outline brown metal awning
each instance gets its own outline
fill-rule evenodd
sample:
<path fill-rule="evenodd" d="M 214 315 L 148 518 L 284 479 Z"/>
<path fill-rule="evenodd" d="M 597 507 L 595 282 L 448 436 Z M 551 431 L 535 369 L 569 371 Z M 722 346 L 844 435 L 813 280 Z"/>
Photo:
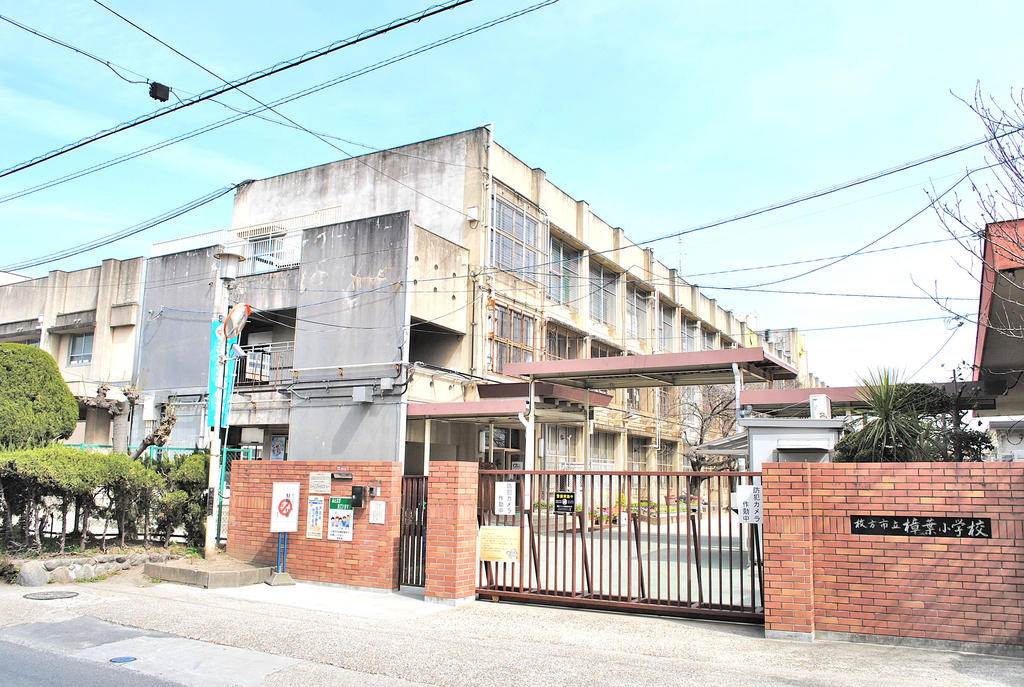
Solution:
<path fill-rule="evenodd" d="M 473 402 L 435 403 L 409 403 L 407 415 L 409 419 L 429 419 L 498 424 L 519 423 L 518 415 L 528 413 L 529 384 L 524 382 L 510 383 L 480 384 L 477 389 L 482 400 Z M 598 407 L 608 406 L 612 400 L 612 395 L 598 392 L 586 392 L 579 389 L 548 383 L 535 383 L 534 390 L 536 420 L 543 423 L 580 423 L 584 421 L 586 403 Z"/>
<path fill-rule="evenodd" d="M 741 390 L 740 395 L 740 406 L 751 406 L 754 411 L 771 414 L 776 417 L 807 417 L 809 412 L 809 396 L 814 395 L 828 395 L 833 410 L 861 412 L 867 410 L 869 406 L 862 396 L 864 387 L 858 386 L 834 387 L 791 389 L 759 389 Z M 931 383 L 948 395 L 959 396 L 960 408 L 978 411 L 995 407 L 995 396 L 986 393 L 982 384 L 975 382 L 954 383 Z"/>
<path fill-rule="evenodd" d="M 504 373 L 581 388 L 603 389 L 731 384 L 735 381 L 732 365 L 736 363 L 745 383 L 766 382 L 797 378 L 797 370 L 787 363 L 767 353 L 762 348 L 738 348 L 724 350 L 552 361 L 506 364 Z"/>

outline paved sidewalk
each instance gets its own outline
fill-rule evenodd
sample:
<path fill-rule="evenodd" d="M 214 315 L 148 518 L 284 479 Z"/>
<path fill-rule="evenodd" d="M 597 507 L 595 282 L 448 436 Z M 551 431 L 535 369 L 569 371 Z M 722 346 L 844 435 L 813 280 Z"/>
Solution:
<path fill-rule="evenodd" d="M 100 582 L 65 586 L 80 595 L 67 601 L 29 601 L 21 597 L 28 589 L 9 586 L 0 587 L 0 638 L 27 643 L 50 650 L 105 660 L 108 648 L 84 650 L 58 628 L 72 629 L 99 620 L 142 630 L 121 641 L 164 657 L 155 633 L 170 634 L 183 661 L 168 661 L 179 673 L 152 672 L 184 684 L 229 685 L 372 687 L 395 685 L 573 685 L 714 685 L 861 686 L 868 685 L 986 685 L 1014 687 L 1024 684 L 1024 660 L 906 648 L 833 642 L 805 643 L 763 640 L 760 627 L 479 602 L 452 609 L 398 594 L 363 592 L 310 584 L 273 588 L 263 585 L 234 589 L 206 590 L 165 583 L 151 586 L 140 574 L 122 574 Z M 207 654 L 244 663 L 249 671 L 213 673 L 203 668 Z"/>

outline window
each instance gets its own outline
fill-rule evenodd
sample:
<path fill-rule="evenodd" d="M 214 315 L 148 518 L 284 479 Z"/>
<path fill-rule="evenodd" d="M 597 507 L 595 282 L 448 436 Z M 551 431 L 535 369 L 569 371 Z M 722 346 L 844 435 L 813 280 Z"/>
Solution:
<path fill-rule="evenodd" d="M 482 436 L 481 444 L 482 448 L 481 461 L 490 462 L 492 454 L 495 469 L 506 470 L 522 469 L 526 467 L 533 470 L 533 466 L 521 465 L 523 458 L 521 430 L 501 427 L 494 427 L 494 435 L 490 438 L 488 429 L 481 430 Z"/>
<path fill-rule="evenodd" d="M 548 297 L 553 301 L 566 305 L 572 305 L 576 302 L 578 289 L 580 252 L 555 239 L 550 240 Z"/>
<path fill-rule="evenodd" d="M 599 264 L 592 263 L 590 269 L 590 284 L 591 314 L 594 319 L 607 323 L 613 323 L 615 318 L 617 274 Z"/>
<path fill-rule="evenodd" d="M 617 435 L 605 432 L 595 432 L 591 438 L 591 469 L 596 470 L 613 470 L 615 462 L 615 447 L 617 439 Z"/>
<path fill-rule="evenodd" d="M 696 350 L 696 343 L 698 328 L 698 321 L 683 316 L 683 325 L 682 352 L 692 352 Z"/>
<path fill-rule="evenodd" d="M 661 350 L 667 352 L 671 352 L 675 349 L 674 340 L 674 331 L 675 309 L 669 306 L 662 304 L 660 308 L 661 317 L 660 318 L 659 341 Z"/>
<path fill-rule="evenodd" d="M 578 359 L 582 348 L 585 343 L 584 337 L 567 329 L 548 322 L 546 329 L 546 360 Z"/>
<path fill-rule="evenodd" d="M 493 347 L 492 369 L 496 372 L 502 372 L 506 362 L 532 362 L 534 358 L 534 341 L 535 319 L 501 305 L 494 306 L 492 342 Z"/>
<path fill-rule="evenodd" d="M 491 264 L 500 268 L 517 272 L 518 277 L 532 281 L 537 281 L 532 275 L 540 263 L 538 245 L 538 221 L 529 215 L 521 208 L 517 208 L 502 200 L 495 198 L 492 207 L 490 246 Z"/>
<path fill-rule="evenodd" d="M 642 409 L 642 394 L 640 388 L 629 388 L 626 390 L 627 394 L 627 409 L 634 411 L 638 411 Z"/>
<path fill-rule="evenodd" d="M 629 470 L 635 472 L 647 470 L 646 440 L 642 438 L 629 438 Z"/>
<path fill-rule="evenodd" d="M 632 285 L 628 285 L 626 293 L 626 334 L 635 338 L 646 338 L 648 332 L 647 327 L 648 301 L 649 295 L 645 292 Z"/>
<path fill-rule="evenodd" d="M 708 330 L 702 330 L 702 350 L 710 351 L 715 349 L 716 337 L 715 332 Z"/>
<path fill-rule="evenodd" d="M 595 358 L 616 357 L 621 355 L 621 351 L 613 347 L 592 340 L 590 357 Z"/>
<path fill-rule="evenodd" d="M 549 424 L 544 427 L 544 470 L 577 470 L 582 469 L 582 465 L 577 464 L 577 428 L 570 426 Z"/>
<path fill-rule="evenodd" d="M 93 333 L 77 334 L 72 335 L 69 351 L 68 366 L 75 366 L 90 365 L 93 348 Z"/>
<path fill-rule="evenodd" d="M 668 441 L 662 441 L 659 449 L 657 453 L 657 470 L 666 472 L 673 470 L 677 448 L 676 442 Z"/>

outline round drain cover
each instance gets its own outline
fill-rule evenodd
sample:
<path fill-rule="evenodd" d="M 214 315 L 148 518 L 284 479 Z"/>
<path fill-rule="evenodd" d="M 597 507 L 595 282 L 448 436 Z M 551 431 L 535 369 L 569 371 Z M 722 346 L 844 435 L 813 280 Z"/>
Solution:
<path fill-rule="evenodd" d="M 48 591 L 44 592 L 38 592 L 26 594 L 22 598 L 33 600 L 50 600 L 70 598 L 77 596 L 79 592 L 63 591 Z"/>
<path fill-rule="evenodd" d="M 122 657 L 117 657 L 110 659 L 110 663 L 129 663 L 135 661 L 136 659 L 135 657 L 127 656 L 120 656 Z"/>

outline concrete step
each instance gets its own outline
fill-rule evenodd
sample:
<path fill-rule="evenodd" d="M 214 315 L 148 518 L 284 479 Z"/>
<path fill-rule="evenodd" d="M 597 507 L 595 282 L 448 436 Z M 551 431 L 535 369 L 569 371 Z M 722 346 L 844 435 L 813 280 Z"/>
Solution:
<path fill-rule="evenodd" d="M 152 578 L 211 589 L 246 586 L 265 582 L 271 577 L 272 567 L 242 568 L 235 570 L 207 571 L 189 567 L 146 562 L 144 570 L 145 574 Z"/>

